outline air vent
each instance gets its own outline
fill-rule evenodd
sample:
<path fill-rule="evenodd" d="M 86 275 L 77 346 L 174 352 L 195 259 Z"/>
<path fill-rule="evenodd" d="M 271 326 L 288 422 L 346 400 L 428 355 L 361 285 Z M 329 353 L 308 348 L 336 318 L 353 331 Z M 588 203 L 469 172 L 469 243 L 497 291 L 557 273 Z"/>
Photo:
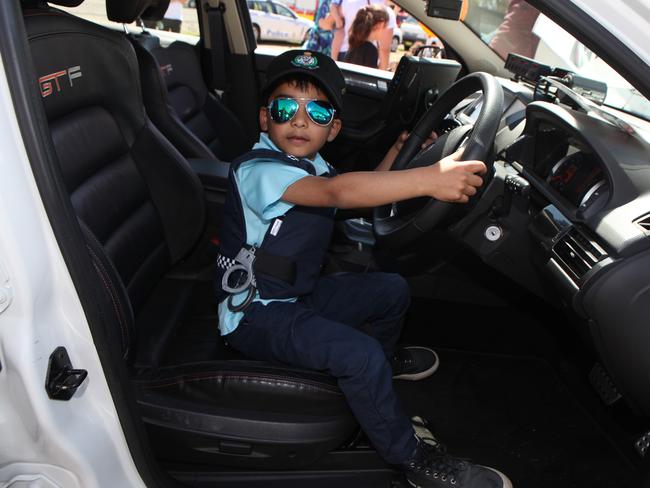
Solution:
<path fill-rule="evenodd" d="M 634 223 L 640 226 L 645 233 L 650 233 L 650 214 L 648 214 L 634 221 Z"/>
<path fill-rule="evenodd" d="M 573 226 L 567 233 L 563 235 L 553 247 L 554 253 L 560 260 L 566 270 L 569 271 L 574 279 L 579 280 L 599 262 L 606 258 L 607 254 L 603 248 L 592 239 L 589 238 L 575 228 Z"/>

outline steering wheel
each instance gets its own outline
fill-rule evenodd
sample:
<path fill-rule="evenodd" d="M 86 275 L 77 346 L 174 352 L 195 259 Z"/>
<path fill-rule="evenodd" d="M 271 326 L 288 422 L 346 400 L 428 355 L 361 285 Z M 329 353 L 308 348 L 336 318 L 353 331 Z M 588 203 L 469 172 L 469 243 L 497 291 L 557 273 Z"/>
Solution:
<path fill-rule="evenodd" d="M 503 109 L 503 90 L 500 84 L 491 74 L 478 72 L 463 77 L 446 90 L 425 113 L 407 138 L 395 160 L 391 170 L 399 170 L 432 165 L 464 145 L 463 160 L 480 160 L 489 163 L 492 158 L 491 152 Z M 455 204 L 439 201 L 433 198 L 425 198 L 424 205 L 419 204 L 414 210 L 412 202 L 383 205 L 374 209 L 373 220 L 373 228 L 377 245 L 381 247 L 396 248 L 402 247 L 414 241 L 420 236 L 442 223 L 450 214 Z M 439 137 L 437 141 L 422 151 L 421 145 L 454 107 L 476 91 L 481 91 L 483 96 L 482 107 L 474 125 L 463 125 Z M 492 167 L 488 167 L 487 175 L 491 174 Z"/>

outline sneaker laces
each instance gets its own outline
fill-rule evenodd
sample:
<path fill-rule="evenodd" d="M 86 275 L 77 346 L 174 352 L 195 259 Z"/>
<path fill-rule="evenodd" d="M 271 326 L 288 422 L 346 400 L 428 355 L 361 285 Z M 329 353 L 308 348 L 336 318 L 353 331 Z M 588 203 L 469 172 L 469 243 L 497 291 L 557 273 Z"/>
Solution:
<path fill-rule="evenodd" d="M 405 371 L 414 368 L 417 364 L 415 359 L 411 353 L 406 349 L 399 349 L 394 355 L 391 361 L 392 366 L 394 371 L 398 372 L 401 371 Z"/>
<path fill-rule="evenodd" d="M 420 456 L 411 463 L 411 468 L 424 473 L 426 476 L 430 476 L 435 479 L 439 478 L 444 482 L 449 481 L 452 485 L 456 484 L 461 474 L 468 466 L 467 460 L 450 456 L 447 453 L 446 445 L 438 444 L 434 446 L 423 442 L 420 442 Z"/>

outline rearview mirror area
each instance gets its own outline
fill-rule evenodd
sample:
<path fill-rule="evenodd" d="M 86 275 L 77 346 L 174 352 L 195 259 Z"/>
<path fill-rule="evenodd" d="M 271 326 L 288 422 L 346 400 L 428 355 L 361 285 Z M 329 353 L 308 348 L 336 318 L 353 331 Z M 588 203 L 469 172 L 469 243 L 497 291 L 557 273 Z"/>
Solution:
<path fill-rule="evenodd" d="M 462 0 L 429 0 L 427 3 L 427 15 L 430 17 L 443 18 L 453 20 L 460 20 L 462 5 Z"/>

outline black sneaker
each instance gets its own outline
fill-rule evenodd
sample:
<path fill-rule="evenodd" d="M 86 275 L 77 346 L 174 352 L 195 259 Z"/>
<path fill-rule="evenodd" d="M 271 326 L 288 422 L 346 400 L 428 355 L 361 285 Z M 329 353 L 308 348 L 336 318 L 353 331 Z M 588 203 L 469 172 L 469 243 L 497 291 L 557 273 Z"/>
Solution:
<path fill-rule="evenodd" d="M 393 378 L 396 379 L 410 380 L 414 381 L 423 379 L 432 375 L 437 369 L 439 365 L 439 360 L 437 354 L 432 349 L 416 346 L 407 346 L 399 348 L 390 362 L 393 370 Z"/>
<path fill-rule="evenodd" d="M 412 486 L 418 488 L 512 488 L 512 483 L 504 474 L 492 468 L 474 464 L 464 459 L 456 458 L 445 453 L 443 448 L 437 447 L 433 448 L 420 442 L 416 453 L 412 459 L 403 466 L 408 483 Z"/>

